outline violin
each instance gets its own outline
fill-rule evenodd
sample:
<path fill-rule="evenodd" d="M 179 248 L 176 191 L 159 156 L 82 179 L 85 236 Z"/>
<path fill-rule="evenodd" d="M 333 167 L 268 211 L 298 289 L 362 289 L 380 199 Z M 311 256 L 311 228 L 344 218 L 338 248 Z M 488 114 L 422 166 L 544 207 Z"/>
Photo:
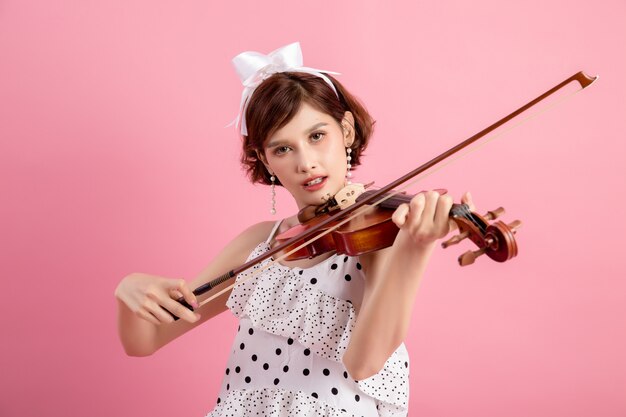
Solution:
<path fill-rule="evenodd" d="M 236 268 L 196 288 L 193 292 L 196 296 L 204 293 L 278 253 L 282 254 L 272 262 L 278 262 L 308 246 L 346 224 L 359 216 L 372 217 L 370 210 L 379 211 L 385 208 L 373 208 L 392 198 L 403 198 L 398 189 L 402 184 L 446 159 L 481 138 L 562 88 L 572 82 L 578 82 L 581 87 L 577 92 L 591 85 L 599 76 L 591 77 L 580 71 L 493 124 L 403 176 L 378 190 L 367 194 L 349 187 L 342 189 L 343 194 L 330 198 L 322 208 L 313 208 L 312 213 L 325 212 L 311 225 L 272 249 Z M 518 248 L 513 235 L 522 223 L 518 221 L 507 224 L 499 221 L 492 224 L 488 222 L 500 216 L 504 210 L 500 208 L 490 212 L 483 216 L 470 212 L 467 206 L 454 205 L 449 216 L 459 226 L 460 234 L 443 243 L 444 247 L 456 244 L 467 237 L 478 246 L 478 250 L 465 253 L 458 259 L 461 265 L 471 264 L 478 256 L 485 254 L 499 262 L 503 262 L 517 255 Z M 387 224 L 379 229 L 386 231 L 386 238 L 381 238 L 379 244 L 389 244 L 394 240 L 388 237 L 394 233 L 393 228 Z M 200 303 L 201 307 L 238 284 L 233 283 Z M 339 239 L 338 245 L 333 237 L 334 249 L 328 250 L 354 250 Z M 323 249 L 316 248 L 305 251 L 303 256 L 310 257 Z M 195 309 L 181 297 L 177 301 L 193 311 Z M 351 245 L 358 247 L 360 240 L 353 237 Z M 364 250 L 375 250 L 376 245 L 369 244 Z M 267 265 L 247 279 L 257 276 Z M 365 234 L 376 234 L 371 230 L 364 229 Z M 365 222 L 357 219 L 354 223 Z M 179 318 L 172 314 L 175 320 Z M 288 247 L 293 249 L 285 251 Z"/>
<path fill-rule="evenodd" d="M 392 215 L 397 207 L 401 204 L 410 202 L 413 196 L 402 193 L 389 193 L 382 195 L 385 199 L 378 205 L 372 206 L 338 226 L 339 220 L 331 222 L 319 229 L 320 238 L 306 244 L 302 239 L 297 239 L 282 251 L 287 254 L 283 259 L 288 261 L 313 258 L 328 252 L 334 252 L 351 256 L 358 256 L 391 246 L 400 230 L 392 220 Z M 478 250 L 465 252 L 458 259 L 460 266 L 473 264 L 477 257 L 486 254 L 490 258 L 498 262 L 504 262 L 518 255 L 518 247 L 514 236 L 522 221 L 516 220 L 509 224 L 499 221 L 492 224 L 488 223 L 504 214 L 504 208 L 500 207 L 483 215 L 472 212 L 467 204 L 453 204 L 448 217 L 456 224 L 459 234 L 441 244 L 444 249 L 468 238 L 478 246 Z M 276 236 L 277 242 L 283 243 L 302 235 L 306 230 L 315 226 L 328 218 L 330 209 L 335 205 L 332 201 L 324 207 L 315 207 L 312 213 L 310 207 L 302 209 L 298 216 L 301 223 Z M 365 186 L 358 184 L 349 184 L 336 195 L 348 195 L 340 203 L 345 206 L 370 198 L 374 191 L 364 191 Z M 448 192 L 444 189 L 436 189 L 440 196 Z"/>

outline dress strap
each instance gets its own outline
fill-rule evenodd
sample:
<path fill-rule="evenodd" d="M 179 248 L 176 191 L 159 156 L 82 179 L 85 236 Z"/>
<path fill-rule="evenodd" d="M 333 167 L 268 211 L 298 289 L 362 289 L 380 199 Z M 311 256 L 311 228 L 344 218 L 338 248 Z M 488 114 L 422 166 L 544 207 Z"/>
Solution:
<path fill-rule="evenodd" d="M 270 243 L 274 236 L 280 225 L 284 219 L 280 219 L 282 220 L 278 220 L 273 227 L 273 228 L 265 243 L 268 244 Z"/>

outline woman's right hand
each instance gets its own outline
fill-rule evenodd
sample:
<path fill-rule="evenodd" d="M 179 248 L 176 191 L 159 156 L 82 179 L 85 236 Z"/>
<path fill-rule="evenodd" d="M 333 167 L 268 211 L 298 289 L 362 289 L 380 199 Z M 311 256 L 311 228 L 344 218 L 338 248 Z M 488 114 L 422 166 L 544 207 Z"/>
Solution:
<path fill-rule="evenodd" d="M 197 299 L 184 279 L 174 279 L 139 273 L 134 273 L 125 277 L 118 285 L 115 291 L 115 296 L 120 300 L 136 315 L 156 325 L 160 325 L 164 323 L 171 323 L 175 321 L 170 312 L 178 317 L 192 323 L 200 319 L 200 315 L 188 309 L 176 300 L 183 296 L 187 303 L 195 308 L 198 307 Z"/>

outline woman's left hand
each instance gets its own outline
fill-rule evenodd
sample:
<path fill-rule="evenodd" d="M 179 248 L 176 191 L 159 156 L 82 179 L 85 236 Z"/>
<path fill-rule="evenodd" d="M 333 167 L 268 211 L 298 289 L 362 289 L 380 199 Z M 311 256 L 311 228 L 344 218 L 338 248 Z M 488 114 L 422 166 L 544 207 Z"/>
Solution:
<path fill-rule="evenodd" d="M 452 196 L 446 194 L 442 195 L 435 191 L 420 192 L 412 198 L 409 204 L 401 204 L 396 210 L 392 216 L 392 221 L 399 227 L 402 234 L 407 235 L 414 244 L 418 246 L 431 246 L 435 241 L 444 237 L 451 231 L 457 228 L 456 223 L 448 218 L 453 202 Z M 470 192 L 466 192 L 461 199 L 462 203 L 468 204 L 472 211 L 475 209 Z"/>

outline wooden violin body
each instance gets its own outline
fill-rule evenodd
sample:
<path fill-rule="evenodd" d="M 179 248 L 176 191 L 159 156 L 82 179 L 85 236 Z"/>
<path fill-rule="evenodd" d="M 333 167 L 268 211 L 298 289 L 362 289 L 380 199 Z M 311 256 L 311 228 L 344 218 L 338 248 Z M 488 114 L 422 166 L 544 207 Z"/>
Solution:
<path fill-rule="evenodd" d="M 378 207 L 371 207 L 366 213 L 350 220 L 331 232 L 323 235 L 311 243 L 297 250 L 286 258 L 286 260 L 294 260 L 312 258 L 333 251 L 351 256 L 357 256 L 378 250 L 391 245 L 399 230 L 391 220 L 392 210 Z M 281 234 L 276 237 L 277 241 L 282 242 L 298 235 L 329 217 L 329 214 L 323 214 L 304 224 L 298 225 Z M 285 248 L 286 253 L 301 245 L 302 241 L 298 241 Z M 321 234 L 333 226 L 333 223 L 319 230 Z"/>
<path fill-rule="evenodd" d="M 392 214 L 399 204 L 408 203 L 413 196 L 404 194 L 396 194 L 375 206 L 369 206 L 358 215 L 350 219 L 337 227 L 341 220 L 330 223 L 319 229 L 319 233 L 306 244 L 298 240 L 284 248 L 284 253 L 293 252 L 284 259 L 289 261 L 316 257 L 328 252 L 334 252 L 351 256 L 358 256 L 392 246 L 399 229 L 392 220 Z M 499 221 L 489 225 L 489 221 L 495 219 L 505 212 L 503 208 L 488 212 L 484 216 L 471 212 L 466 204 L 453 204 L 449 215 L 461 232 L 441 245 L 445 248 L 468 238 L 478 246 L 479 250 L 466 252 L 459 257 L 459 264 L 463 266 L 473 263 L 476 258 L 484 253 L 497 262 L 503 262 L 517 256 L 518 250 L 514 235 L 521 222 L 517 220 L 509 225 Z M 290 229 L 276 237 L 277 241 L 282 243 L 300 235 L 328 219 L 330 214 L 324 213 Z M 366 191 L 355 200 L 367 198 L 373 191 Z M 445 194 L 447 190 L 436 190 L 441 194 Z"/>

